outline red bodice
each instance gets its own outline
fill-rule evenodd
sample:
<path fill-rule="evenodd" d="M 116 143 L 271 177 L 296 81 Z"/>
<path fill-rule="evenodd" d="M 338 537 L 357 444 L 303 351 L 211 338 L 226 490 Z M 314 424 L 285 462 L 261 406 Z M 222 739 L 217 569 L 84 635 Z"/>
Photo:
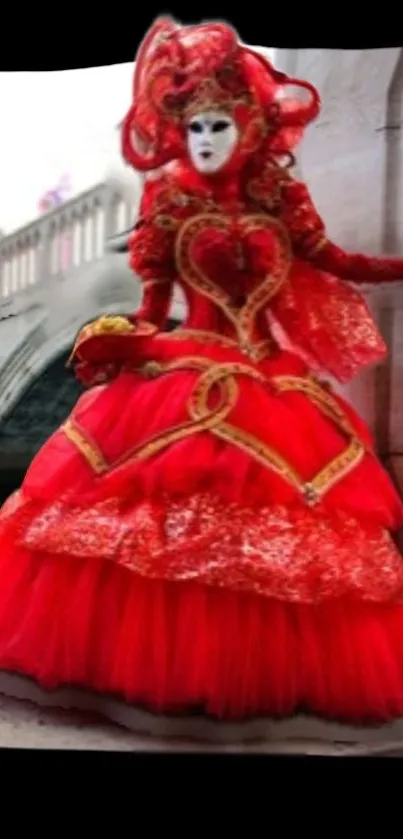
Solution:
<path fill-rule="evenodd" d="M 130 241 L 131 266 L 144 282 L 143 305 L 137 315 L 161 328 L 167 316 L 174 282 L 182 286 L 188 305 L 187 328 L 216 332 L 235 338 L 241 348 L 271 338 L 274 321 L 283 329 L 288 344 L 296 348 L 313 367 L 324 369 L 342 380 L 347 380 L 365 365 L 383 358 L 385 347 L 362 297 L 342 280 L 367 282 L 403 277 L 402 261 L 347 254 L 327 240 L 323 221 L 315 208 L 305 185 L 294 180 L 284 168 L 271 162 L 260 172 L 239 178 L 206 180 L 188 168 L 178 165 L 146 185 L 140 221 Z"/>
<path fill-rule="evenodd" d="M 403 278 L 403 261 L 347 253 L 328 241 L 323 221 L 314 206 L 305 184 L 295 181 L 285 169 L 271 162 L 256 174 L 208 179 L 183 164 L 176 164 L 146 182 L 139 221 L 130 239 L 130 265 L 144 285 L 141 309 L 130 318 L 132 322 L 147 321 L 146 338 L 150 336 L 150 324 L 156 330 L 163 329 L 169 311 L 175 284 L 181 285 L 187 302 L 187 317 L 182 327 L 231 338 L 243 353 L 261 358 L 261 342 L 275 347 L 274 334 L 282 346 L 297 352 L 313 370 L 326 372 L 342 381 L 347 381 L 365 366 L 384 359 L 386 348 L 362 296 L 346 281 L 365 283 Z M 109 353 L 103 346 L 102 363 Z M 113 352 L 111 362 L 117 361 Z"/>
<path fill-rule="evenodd" d="M 176 264 L 179 280 L 188 303 L 188 312 L 185 327 L 224 334 L 236 340 L 241 347 L 267 339 L 268 329 L 266 310 L 270 300 L 279 290 L 286 280 L 291 260 L 291 253 L 286 229 L 274 219 L 261 213 L 224 211 L 221 207 L 214 211 L 191 215 L 181 226 L 177 233 L 175 244 Z"/>
<path fill-rule="evenodd" d="M 276 213 L 267 213 L 257 199 L 233 179 L 225 182 L 207 182 L 188 170 L 178 168 L 174 175 L 148 184 L 143 204 L 142 219 L 131 240 L 131 266 L 144 282 L 144 297 L 140 317 L 162 326 L 170 300 L 172 282 L 180 285 L 187 301 L 187 315 L 184 327 L 223 334 L 235 339 L 241 345 L 267 339 L 269 334 L 267 307 L 286 281 L 292 260 L 292 247 L 287 227 L 282 221 L 279 201 Z"/>

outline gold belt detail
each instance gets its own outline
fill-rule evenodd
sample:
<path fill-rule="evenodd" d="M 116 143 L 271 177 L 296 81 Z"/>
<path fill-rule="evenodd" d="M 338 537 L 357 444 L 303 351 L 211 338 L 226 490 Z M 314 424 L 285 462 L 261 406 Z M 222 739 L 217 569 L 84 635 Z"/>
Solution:
<path fill-rule="evenodd" d="M 199 372 L 187 404 L 189 419 L 181 424 L 151 437 L 144 443 L 132 449 L 113 462 L 108 462 L 96 444 L 91 441 L 84 429 L 78 427 L 71 419 L 61 428 L 97 474 L 101 475 L 125 467 L 129 462 L 142 461 L 155 455 L 168 446 L 193 434 L 208 431 L 240 448 L 256 460 L 279 475 L 301 493 L 309 505 L 315 505 L 327 491 L 359 464 L 366 452 L 365 446 L 358 438 L 348 419 L 333 396 L 311 377 L 279 376 L 268 378 L 256 368 L 246 362 L 215 362 L 208 358 L 197 356 L 190 356 L 163 363 L 149 362 L 137 371 L 146 378 L 154 378 L 181 370 Z M 274 449 L 251 434 L 226 421 L 236 404 L 239 392 L 237 380 L 238 376 L 246 376 L 279 393 L 293 391 L 303 393 L 326 416 L 332 420 L 348 441 L 346 448 L 308 481 L 304 480 L 287 460 Z M 217 388 L 217 399 L 214 407 L 210 407 L 211 397 Z"/>

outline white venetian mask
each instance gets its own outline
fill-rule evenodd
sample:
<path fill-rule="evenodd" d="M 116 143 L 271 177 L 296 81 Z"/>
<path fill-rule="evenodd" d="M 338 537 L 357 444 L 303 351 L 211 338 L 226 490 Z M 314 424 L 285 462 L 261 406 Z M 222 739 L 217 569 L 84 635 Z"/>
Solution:
<path fill-rule="evenodd" d="M 187 142 L 188 152 L 192 163 L 196 170 L 202 174 L 212 174 L 216 173 L 230 160 L 238 140 L 239 132 L 236 123 L 228 113 L 221 111 L 205 111 L 193 116 L 187 126 Z"/>

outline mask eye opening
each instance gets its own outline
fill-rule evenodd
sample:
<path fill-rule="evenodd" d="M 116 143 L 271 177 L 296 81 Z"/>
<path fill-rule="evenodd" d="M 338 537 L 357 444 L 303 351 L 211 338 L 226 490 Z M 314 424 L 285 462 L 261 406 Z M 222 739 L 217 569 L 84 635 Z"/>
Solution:
<path fill-rule="evenodd" d="M 203 124 L 199 121 L 195 120 L 191 122 L 190 122 L 188 126 L 188 130 L 192 133 L 197 134 L 201 134 L 203 131 Z"/>
<path fill-rule="evenodd" d="M 230 128 L 230 123 L 226 120 L 218 120 L 213 123 L 212 128 L 212 132 L 215 133 L 222 133 Z"/>

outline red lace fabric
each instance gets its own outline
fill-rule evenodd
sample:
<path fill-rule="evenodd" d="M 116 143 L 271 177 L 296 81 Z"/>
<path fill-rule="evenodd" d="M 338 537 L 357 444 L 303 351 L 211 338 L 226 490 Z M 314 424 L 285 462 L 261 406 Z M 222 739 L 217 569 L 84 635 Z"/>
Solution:
<path fill-rule="evenodd" d="M 277 319 L 295 348 L 304 354 L 313 368 L 326 370 L 341 382 L 349 381 L 366 366 L 383 360 L 388 351 L 363 298 L 347 281 L 364 284 L 403 279 L 403 260 L 395 258 L 367 257 L 361 254 L 349 254 L 326 239 L 325 225 L 314 205 L 306 185 L 283 175 L 282 188 L 281 217 L 290 233 L 296 256 L 287 287 L 273 302 L 271 314 Z"/>
<path fill-rule="evenodd" d="M 318 372 L 326 372 L 342 383 L 348 382 L 369 365 L 378 363 L 387 357 L 387 349 L 364 299 L 357 291 L 334 275 L 323 273 L 305 263 L 295 261 L 289 276 L 288 286 L 273 303 L 269 316 L 274 324 L 278 323 L 286 335 L 288 346 L 305 358 L 311 368 Z"/>
<path fill-rule="evenodd" d="M 223 502 L 217 497 L 207 495 L 179 500 L 145 501 L 129 508 L 116 498 L 84 509 L 57 502 L 41 509 L 29 503 L 11 514 L 11 529 L 15 535 L 17 545 L 34 553 L 69 559 L 111 561 L 150 579 L 181 581 L 192 580 L 206 585 L 238 591 L 248 591 L 290 602 L 313 603 L 345 596 L 377 601 L 400 600 L 403 593 L 403 563 L 389 534 L 377 525 L 363 524 L 341 512 L 328 513 L 322 507 L 314 510 L 272 506 L 260 509 Z M 5 521 L 7 514 L 3 512 L 3 533 Z"/>

